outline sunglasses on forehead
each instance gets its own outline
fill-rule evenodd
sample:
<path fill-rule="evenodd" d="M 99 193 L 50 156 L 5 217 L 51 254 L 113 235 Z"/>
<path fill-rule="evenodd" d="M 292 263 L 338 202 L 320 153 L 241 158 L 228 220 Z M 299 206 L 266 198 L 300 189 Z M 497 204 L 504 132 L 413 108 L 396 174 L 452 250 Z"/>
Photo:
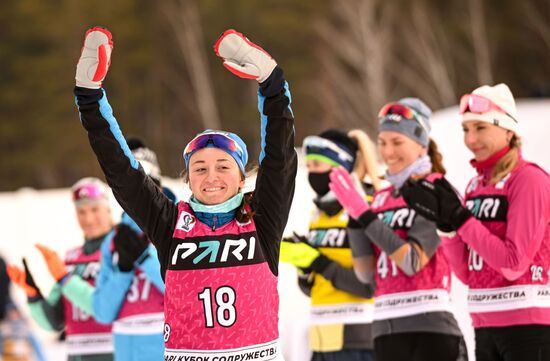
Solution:
<path fill-rule="evenodd" d="M 398 123 L 401 119 L 417 121 L 425 132 L 428 134 L 429 132 L 427 127 L 424 121 L 424 117 L 413 109 L 402 104 L 396 103 L 390 103 L 383 106 L 380 111 L 378 115 L 380 122 L 385 121 L 387 116 L 394 114 L 400 116 L 397 118 L 392 118 L 390 119 Z"/>
<path fill-rule="evenodd" d="M 231 138 L 226 134 L 222 132 L 212 132 L 198 135 L 187 144 L 184 151 L 184 157 L 186 157 L 196 150 L 204 148 L 211 144 L 215 147 L 227 150 L 237 153 L 241 157 L 243 153 L 243 150 L 236 141 Z"/>
<path fill-rule="evenodd" d="M 107 195 L 104 190 L 100 187 L 96 185 L 92 184 L 87 184 L 89 185 L 84 185 L 73 190 L 72 196 L 73 202 L 75 202 L 87 200 L 92 201 L 104 199 L 107 199 Z"/>
<path fill-rule="evenodd" d="M 517 123 L 517 120 L 503 109 L 499 106 L 489 99 L 477 94 L 465 94 L 460 98 L 459 112 L 461 115 L 467 112 L 482 114 L 493 110 L 507 115 L 513 120 Z"/>

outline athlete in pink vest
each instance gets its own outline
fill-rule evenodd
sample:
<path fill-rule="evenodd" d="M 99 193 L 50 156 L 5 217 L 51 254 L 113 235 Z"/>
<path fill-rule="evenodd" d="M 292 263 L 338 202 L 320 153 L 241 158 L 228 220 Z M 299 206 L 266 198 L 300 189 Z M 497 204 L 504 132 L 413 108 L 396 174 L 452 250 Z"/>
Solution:
<path fill-rule="evenodd" d="M 99 324 L 93 316 L 92 296 L 100 266 L 101 253 L 100 248 L 103 241 L 112 239 L 114 233 L 107 192 L 108 186 L 96 178 L 83 178 L 72 187 L 72 195 L 78 221 L 85 238 L 84 244 L 67 252 L 64 261 L 53 250 L 41 245 L 36 245 L 44 257 L 50 273 L 56 282 L 47 298 L 43 297 L 27 266 L 27 261 L 23 260 L 24 270 L 12 265 L 8 266 L 9 277 L 26 292 L 31 316 L 44 329 L 54 331 L 65 330 L 68 356 L 68 361 L 113 361 L 113 346 L 111 334 L 111 324 Z"/>
<path fill-rule="evenodd" d="M 452 361 L 461 360 L 465 353 L 464 341 L 455 319 L 451 312 L 450 294 L 451 274 L 440 244 L 440 239 L 436 232 L 436 224 L 426 219 L 407 206 L 399 192 L 399 188 L 410 178 L 425 177 L 431 182 L 445 172 L 435 143 L 429 139 L 431 110 L 417 98 L 405 98 L 382 107 L 379 116 L 378 148 L 388 168 L 386 178 L 392 185 L 376 192 L 372 204 L 368 204 L 348 172 L 343 167 L 332 169 L 330 187 L 351 217 L 348 226 L 354 266 L 357 276 L 364 282 L 376 285 L 373 330 L 375 357 L 377 361 L 411 360 L 416 361 L 445 360 Z"/>
<path fill-rule="evenodd" d="M 118 202 L 156 246 L 165 284 L 164 326 L 165 360 L 273 360 L 281 357 L 278 347 L 278 303 L 277 282 L 279 246 L 292 200 L 298 159 L 294 150 L 294 122 L 290 102 L 290 94 L 282 70 L 265 51 L 234 30 L 227 30 L 215 44 L 215 53 L 224 60 L 224 66 L 240 77 L 256 79 L 260 85 L 258 93 L 261 122 L 261 149 L 255 191 L 248 194 L 242 194 L 248 155 L 245 143 L 234 133 L 209 130 L 199 134 L 188 143 L 183 154 L 186 165 L 186 177 L 192 192 L 190 201 L 173 204 L 147 175 L 131 153 L 117 123 L 101 85 L 108 69 L 113 44 L 111 34 L 105 29 L 95 28 L 88 31 L 77 69 L 75 95 L 82 123 L 87 131 L 90 142 Z"/>
<path fill-rule="evenodd" d="M 113 237 L 105 240 L 101 247 L 101 264 L 93 297 L 93 315 L 99 323 L 113 324 L 112 332 L 115 355 L 115 361 L 159 360 L 163 358 L 164 350 L 163 332 L 164 326 L 164 283 L 160 275 L 160 266 L 156 250 L 132 219 L 124 213 Z M 133 155 L 140 163 L 145 171 L 166 194 L 172 194 L 167 188 L 161 187 L 160 168 L 154 152 L 145 146 L 142 140 L 137 138 L 128 138 L 128 143 Z"/>
<path fill-rule="evenodd" d="M 444 178 L 432 184 L 421 181 L 407 186 L 404 190 L 408 203 L 419 212 L 438 223 L 438 229 L 457 232 L 444 239 L 444 249 L 452 268 L 459 278 L 469 286 L 468 302 L 476 337 L 476 360 L 481 361 L 491 360 L 522 361 L 550 359 L 550 292 L 548 275 L 550 259 L 550 176 L 535 164 L 522 160 L 515 102 L 510 89 L 504 83 L 493 86 L 483 86 L 462 97 L 459 110 L 463 116 L 464 142 L 474 155 L 472 163 L 478 174 L 467 187 L 463 204 L 449 183 Z"/>

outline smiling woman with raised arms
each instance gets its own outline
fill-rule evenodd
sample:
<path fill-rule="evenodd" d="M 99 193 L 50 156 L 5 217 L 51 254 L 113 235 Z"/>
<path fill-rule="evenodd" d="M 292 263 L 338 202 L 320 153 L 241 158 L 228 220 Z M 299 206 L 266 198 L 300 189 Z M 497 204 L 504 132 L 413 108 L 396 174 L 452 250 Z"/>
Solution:
<path fill-rule="evenodd" d="M 88 31 L 77 68 L 75 93 L 80 116 L 94 151 L 117 200 L 129 215 L 148 236 L 157 248 L 163 277 L 165 281 L 165 359 L 229 357 L 237 359 L 272 360 L 282 357 L 278 349 L 278 303 L 277 282 L 279 246 L 293 197 L 297 162 L 294 146 L 294 122 L 288 85 L 284 79 L 282 70 L 268 53 L 235 30 L 227 30 L 215 44 L 216 54 L 224 60 L 224 66 L 239 77 L 258 80 L 259 86 L 258 97 L 261 122 L 261 150 L 255 190 L 249 194 L 242 193 L 248 156 L 246 146 L 239 136 L 229 132 L 208 130 L 199 134 L 188 143 L 183 152 L 186 168 L 186 177 L 193 195 L 189 201 L 176 204 L 169 200 L 148 176 L 129 151 L 106 97 L 102 82 L 108 70 L 113 44 L 111 34 L 105 29 L 95 28 Z"/>

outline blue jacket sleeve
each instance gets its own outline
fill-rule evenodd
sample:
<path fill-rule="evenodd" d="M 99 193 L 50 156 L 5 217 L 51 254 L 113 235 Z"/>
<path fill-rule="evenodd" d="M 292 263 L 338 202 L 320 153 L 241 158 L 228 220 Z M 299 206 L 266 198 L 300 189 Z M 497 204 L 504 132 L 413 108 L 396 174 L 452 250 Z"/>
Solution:
<path fill-rule="evenodd" d="M 110 249 L 112 237 L 107 237 L 101 247 L 101 262 L 100 271 L 96 281 L 96 287 L 93 296 L 93 313 L 97 322 L 109 324 L 113 322 L 117 317 L 122 306 L 125 301 L 128 290 L 132 282 L 134 276 L 134 272 L 121 272 L 113 261 L 113 256 Z"/>
<path fill-rule="evenodd" d="M 145 274 L 147 278 L 151 281 L 156 288 L 164 294 L 165 287 L 161 276 L 160 269 L 160 265 L 155 247 L 150 245 L 147 250 L 149 256 L 140 264 L 138 266 Z"/>
<path fill-rule="evenodd" d="M 123 212 L 120 223 L 128 226 L 135 232 L 139 234 L 143 234 L 143 232 L 139 227 L 135 221 L 125 212 Z"/>

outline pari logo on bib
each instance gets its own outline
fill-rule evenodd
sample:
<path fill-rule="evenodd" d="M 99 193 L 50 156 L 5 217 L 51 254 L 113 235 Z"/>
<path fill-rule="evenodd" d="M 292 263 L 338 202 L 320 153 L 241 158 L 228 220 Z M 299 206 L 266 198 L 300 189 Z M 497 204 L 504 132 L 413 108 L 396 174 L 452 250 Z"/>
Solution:
<path fill-rule="evenodd" d="M 186 232 L 188 232 L 193 228 L 196 223 L 196 220 L 194 216 L 187 212 L 181 212 L 178 221 L 176 225 L 176 229 L 182 230 Z"/>

